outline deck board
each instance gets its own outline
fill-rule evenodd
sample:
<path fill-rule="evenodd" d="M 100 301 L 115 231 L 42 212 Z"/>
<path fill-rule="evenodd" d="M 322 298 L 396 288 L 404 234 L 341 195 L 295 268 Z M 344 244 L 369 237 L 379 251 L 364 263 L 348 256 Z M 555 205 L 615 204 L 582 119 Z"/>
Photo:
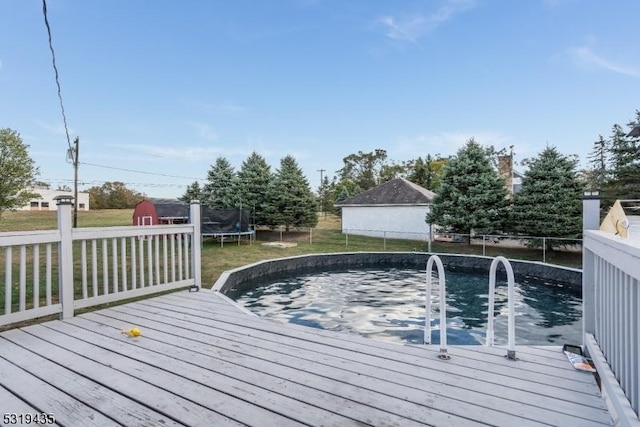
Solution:
<path fill-rule="evenodd" d="M 437 359 L 438 347 L 390 344 L 356 336 L 270 321 L 248 314 L 214 292 L 191 293 L 184 291 L 80 315 L 68 320 L 43 323 L 0 333 L 0 401 L 4 412 L 38 411 L 51 412 L 64 425 L 253 425 L 268 426 L 311 425 L 440 426 L 459 425 L 534 426 L 538 425 L 591 426 L 611 425 L 611 419 L 592 375 L 573 370 L 557 347 L 518 346 L 518 362 L 506 361 L 503 348 L 474 346 L 450 346 L 451 361 Z M 134 326 L 141 328 L 142 336 L 133 339 L 121 333 L 123 329 Z"/>

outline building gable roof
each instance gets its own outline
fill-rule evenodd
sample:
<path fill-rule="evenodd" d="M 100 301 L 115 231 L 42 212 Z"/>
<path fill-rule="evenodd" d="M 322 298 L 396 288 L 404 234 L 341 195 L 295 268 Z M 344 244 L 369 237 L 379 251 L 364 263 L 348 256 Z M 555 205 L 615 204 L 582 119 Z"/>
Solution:
<path fill-rule="evenodd" d="M 359 205 L 361 206 L 384 205 L 424 205 L 431 204 L 435 194 L 428 190 L 403 178 L 397 178 L 370 189 L 344 200 L 336 205 L 338 207 Z"/>

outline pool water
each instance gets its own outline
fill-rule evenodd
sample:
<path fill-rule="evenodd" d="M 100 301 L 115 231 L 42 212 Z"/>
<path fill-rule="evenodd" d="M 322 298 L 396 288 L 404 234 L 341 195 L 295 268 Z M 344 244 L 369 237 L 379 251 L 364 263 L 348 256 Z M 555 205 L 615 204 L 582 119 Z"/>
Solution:
<path fill-rule="evenodd" d="M 348 332 L 383 341 L 423 344 L 425 313 L 425 272 L 407 269 L 357 270 L 317 273 L 274 281 L 240 295 L 237 301 L 256 314 L 272 319 L 329 330 Z M 580 294 L 566 285 L 546 282 L 535 279 L 520 279 L 516 286 L 516 343 L 524 345 L 557 345 L 581 342 L 581 322 L 582 308 Z M 483 344 L 486 330 L 488 298 L 488 275 L 458 271 L 446 271 L 448 344 Z M 496 289 L 494 329 L 497 345 L 507 344 L 507 289 L 506 282 L 499 271 Z M 432 295 L 434 328 L 438 328 L 439 318 L 437 284 Z M 432 343 L 439 343 L 439 330 L 433 330 Z"/>

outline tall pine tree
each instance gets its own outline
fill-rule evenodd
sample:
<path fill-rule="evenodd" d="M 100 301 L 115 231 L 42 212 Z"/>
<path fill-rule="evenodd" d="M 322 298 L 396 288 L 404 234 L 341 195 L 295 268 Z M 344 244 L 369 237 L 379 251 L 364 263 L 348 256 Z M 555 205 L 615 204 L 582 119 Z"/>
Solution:
<path fill-rule="evenodd" d="M 577 159 L 568 157 L 559 153 L 555 147 L 547 147 L 535 158 L 523 161 L 528 168 L 523 177 L 521 190 L 515 195 L 512 216 L 516 231 L 522 234 L 533 236 L 539 236 L 576 238 L 580 236 L 582 231 L 582 206 L 583 186 L 578 179 L 577 168 Z M 547 240 L 547 247 L 561 246 L 563 242 Z"/>
<path fill-rule="evenodd" d="M 237 185 L 237 177 L 233 167 L 225 157 L 218 157 L 215 163 L 208 172 L 207 183 L 203 186 L 202 193 L 203 204 L 213 209 L 231 209 L 236 207 L 238 201 L 236 183 Z"/>
<path fill-rule="evenodd" d="M 243 207 L 254 210 L 254 223 L 260 225 L 265 224 L 263 208 L 266 201 L 266 196 L 268 187 L 272 179 L 272 174 L 268 165 L 264 157 L 253 151 L 242 164 L 238 174 L 238 183 L 237 187 L 238 195 Z"/>
<path fill-rule="evenodd" d="M 491 232 L 500 231 L 505 225 L 503 221 L 506 215 L 508 201 L 507 192 L 504 181 L 492 166 L 485 149 L 472 138 L 458 151 L 457 155 L 450 159 L 444 168 L 439 188 L 433 201 L 431 211 L 427 216 L 427 222 L 434 224 L 456 233 L 471 234 L 471 232 Z"/>
<path fill-rule="evenodd" d="M 439 188 L 433 200 L 431 212 L 427 214 L 427 222 L 444 228 L 455 233 L 471 234 L 473 232 L 494 232 L 502 229 L 507 206 L 507 189 L 503 180 L 492 166 L 484 148 L 471 138 L 445 166 Z"/>
<path fill-rule="evenodd" d="M 186 192 L 178 199 L 188 203 L 194 200 L 200 200 L 202 204 L 201 196 L 202 198 L 202 190 L 198 182 L 194 181 L 192 184 L 187 187 Z"/>
<path fill-rule="evenodd" d="M 266 201 L 264 205 L 265 224 L 272 227 L 284 225 L 287 232 L 292 227 L 314 227 L 318 223 L 316 198 L 311 190 L 308 181 L 299 167 L 294 157 L 288 155 L 281 160 L 280 167 L 276 172 L 268 188 Z"/>
<path fill-rule="evenodd" d="M 604 193 L 605 205 L 610 205 L 617 199 L 640 199 L 640 139 L 637 137 L 629 137 L 626 132 L 619 124 L 613 126 L 609 149 L 611 161 L 611 175 L 607 186 Z M 629 123 L 629 127 L 633 128 L 633 123 Z M 638 113 L 638 120 L 640 120 L 640 113 Z"/>
<path fill-rule="evenodd" d="M 587 190 L 595 190 L 604 191 L 609 181 L 609 159 L 608 157 L 610 149 L 608 140 L 606 140 L 600 135 L 598 140 L 594 142 L 592 151 L 588 155 L 588 167 L 584 174 L 585 186 Z"/>

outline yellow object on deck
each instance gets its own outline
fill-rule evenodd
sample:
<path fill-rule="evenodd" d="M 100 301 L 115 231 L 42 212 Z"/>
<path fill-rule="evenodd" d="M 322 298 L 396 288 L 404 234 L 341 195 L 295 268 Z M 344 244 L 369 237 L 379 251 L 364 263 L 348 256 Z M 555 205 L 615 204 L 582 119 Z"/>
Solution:
<path fill-rule="evenodd" d="M 137 328 L 133 327 L 135 328 L 131 328 L 123 330 L 122 333 L 127 335 L 131 337 L 137 337 L 141 335 L 141 331 Z"/>

